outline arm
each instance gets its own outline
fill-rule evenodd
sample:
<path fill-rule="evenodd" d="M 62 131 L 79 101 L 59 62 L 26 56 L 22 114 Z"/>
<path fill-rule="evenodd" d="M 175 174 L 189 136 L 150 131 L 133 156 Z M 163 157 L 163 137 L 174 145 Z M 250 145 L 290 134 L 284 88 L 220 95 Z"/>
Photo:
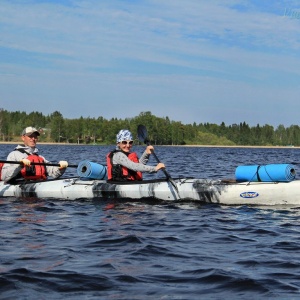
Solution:
<path fill-rule="evenodd" d="M 4 165 L 2 169 L 1 176 L 2 180 L 6 183 L 18 175 L 24 166 L 23 164 L 4 164 Z M 64 174 L 66 168 L 62 168 L 50 166 L 46 166 L 46 168 L 48 175 L 54 178 L 57 178 Z M 13 151 L 8 155 L 7 160 L 14 161 L 20 161 L 28 156 L 26 155 L 28 154 L 18 151 Z M 41 156 L 44 159 L 45 163 L 50 163 L 45 158 Z"/>
<path fill-rule="evenodd" d="M 143 154 L 141 156 L 139 160 L 140 163 L 144 165 L 145 165 L 147 164 L 149 160 L 150 154 L 145 150 Z"/>
<path fill-rule="evenodd" d="M 3 165 L 1 176 L 2 180 L 6 183 L 10 180 L 17 176 L 20 172 L 23 167 L 23 165 L 21 164 L 9 164 L 7 163 Z M 27 154 L 23 153 L 22 153 L 19 151 L 13 151 L 7 156 L 7 160 L 12 161 L 20 161 L 23 159 L 27 157 Z"/>
<path fill-rule="evenodd" d="M 113 164 L 119 164 L 130 169 L 134 171 L 145 172 L 152 173 L 157 172 L 155 166 L 149 166 L 145 165 L 142 163 L 136 163 L 128 159 L 128 157 L 124 154 L 120 152 L 117 153 L 113 155 Z"/>
<path fill-rule="evenodd" d="M 145 164 L 148 162 L 151 152 L 152 154 L 154 150 L 154 148 L 152 145 L 148 145 L 144 152 L 139 160 L 140 163 Z M 166 167 L 165 166 L 164 164 L 159 162 L 155 168 L 156 170 L 156 172 L 161 169 Z"/>
<path fill-rule="evenodd" d="M 64 174 L 66 169 L 67 168 L 63 168 L 52 166 L 46 166 L 47 174 L 52 177 L 54 178 L 58 178 Z M 52 162 L 48 161 L 43 157 L 43 158 L 45 162 L 46 163 L 50 163 Z"/>

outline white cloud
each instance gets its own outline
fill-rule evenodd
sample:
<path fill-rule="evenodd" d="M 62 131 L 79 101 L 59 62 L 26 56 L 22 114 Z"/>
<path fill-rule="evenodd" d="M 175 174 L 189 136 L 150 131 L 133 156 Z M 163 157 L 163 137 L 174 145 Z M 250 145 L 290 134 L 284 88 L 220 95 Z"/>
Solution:
<path fill-rule="evenodd" d="M 299 46 L 300 20 L 283 17 L 286 2 L 275 1 L 266 6 L 255 6 L 249 1 L 198 1 L 194 0 L 180 1 L 171 0 L 146 2 L 114 1 L 73 1 L 71 5 L 55 4 L 30 0 L 25 4 L 19 1 L 2 1 L 0 8 L 0 23 L 2 30 L 0 41 L 0 83 L 3 88 L 0 92 L 0 108 L 8 101 L 16 104 L 5 109 L 27 109 L 26 102 L 38 107 L 46 114 L 58 109 L 68 117 L 88 116 L 121 117 L 133 116 L 144 110 L 187 123 L 199 122 L 232 123 L 242 121 L 277 124 L 281 118 L 280 123 L 297 122 L 295 112 L 298 107 L 289 99 L 296 99 L 299 91 L 298 87 L 300 66 L 298 50 Z"/>

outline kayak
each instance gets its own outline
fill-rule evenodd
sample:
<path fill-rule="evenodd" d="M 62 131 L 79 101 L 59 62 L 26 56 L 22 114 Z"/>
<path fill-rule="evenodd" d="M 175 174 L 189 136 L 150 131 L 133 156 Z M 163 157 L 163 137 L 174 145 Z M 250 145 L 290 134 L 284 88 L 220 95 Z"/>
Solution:
<path fill-rule="evenodd" d="M 186 178 L 178 178 L 170 180 L 164 179 L 147 180 L 130 182 L 113 182 L 105 180 L 100 180 L 76 177 L 77 178 L 63 178 L 38 182 L 25 182 L 17 184 L 4 184 L 4 182 L 0 182 L 0 197 L 31 198 L 39 198 L 69 200 L 92 199 L 128 199 L 139 200 L 148 199 L 168 201 L 180 201 L 182 200 L 229 205 L 300 205 L 300 180 L 295 180 L 287 182 L 239 182 L 234 179 L 221 180 Z"/>
<path fill-rule="evenodd" d="M 107 167 L 84 159 L 80 164 L 71 166 L 77 168 L 78 177 L 70 178 L 62 178 L 37 182 L 23 182 L 16 184 L 6 184 L 1 180 L 0 185 L 0 197 L 57 199 L 68 200 L 93 199 L 127 199 L 140 200 L 149 199 L 167 201 L 193 201 L 229 205 L 300 205 L 300 180 L 295 180 L 296 176 L 295 167 L 291 164 L 248 165 L 244 166 L 237 166 L 234 179 L 226 180 L 183 178 L 172 179 L 166 170 L 162 169 L 167 178 L 161 179 L 137 181 L 116 182 L 108 181 Z M 149 145 L 148 135 L 145 126 L 138 125 L 138 135 L 139 141 Z M 17 161 L 3 161 L 1 162 L 21 164 Z M 156 154 L 152 151 L 156 161 L 160 162 Z M 48 163 L 44 165 L 53 165 Z"/>

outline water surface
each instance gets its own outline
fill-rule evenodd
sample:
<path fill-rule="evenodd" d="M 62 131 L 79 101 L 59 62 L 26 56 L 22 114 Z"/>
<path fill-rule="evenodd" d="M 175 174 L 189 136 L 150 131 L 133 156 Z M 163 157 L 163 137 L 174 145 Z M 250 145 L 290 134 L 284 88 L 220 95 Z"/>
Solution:
<path fill-rule="evenodd" d="M 225 206 L 184 202 L 123 201 L 110 199 L 104 200 L 69 201 L 44 199 L 0 199 L 0 299 L 7 299 L 263 299 L 300 299 L 300 209 L 296 207 L 271 207 Z M 171 147 L 155 147 L 156 153 L 173 177 L 190 176 L 201 178 L 233 178 L 237 165 L 298 162 L 300 150 L 295 148 L 285 149 Z M 86 158 L 105 165 L 105 156 L 112 147 L 96 146 L 68 146 L 40 145 L 40 152 L 51 161 L 67 160 L 73 165 Z M 13 145 L 0 145 L 1 158 L 5 158 Z M 76 169 L 69 168 L 64 176 L 76 176 Z M 161 172 L 156 175 L 146 175 L 145 178 L 164 177 Z M 144 147 L 134 147 L 140 155 Z M 155 164 L 153 157 L 149 163 Z"/>

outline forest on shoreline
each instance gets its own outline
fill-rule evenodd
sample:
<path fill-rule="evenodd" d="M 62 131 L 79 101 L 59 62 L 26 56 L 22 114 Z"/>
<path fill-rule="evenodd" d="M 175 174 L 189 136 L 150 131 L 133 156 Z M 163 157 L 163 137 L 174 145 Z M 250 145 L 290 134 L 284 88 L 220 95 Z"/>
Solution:
<path fill-rule="evenodd" d="M 148 132 L 148 137 L 153 145 L 209 145 L 232 146 L 300 146 L 300 128 L 297 124 L 286 127 L 280 125 L 276 128 L 266 124 L 262 126 L 258 124 L 251 127 L 244 122 L 237 124 L 225 125 L 224 121 L 220 125 L 209 123 L 202 123 L 184 124 L 179 121 L 175 121 L 171 120 L 167 117 L 161 118 L 154 115 L 149 111 L 145 112 L 141 112 L 137 117 L 121 119 L 116 118 L 106 119 L 101 116 L 97 118 L 83 117 L 72 119 L 64 118 L 60 112 L 56 111 L 49 115 L 45 115 L 40 112 L 33 112 L 29 113 L 17 111 L 11 112 L 0 108 L 0 142 L 19 142 L 21 133 L 24 128 L 28 126 L 33 126 L 39 129 L 41 134 L 38 142 L 51 143 L 92 144 L 107 145 L 114 144 L 116 139 L 116 135 L 120 129 L 129 129 L 133 134 L 137 141 L 137 128 L 139 124 L 145 125 Z"/>

